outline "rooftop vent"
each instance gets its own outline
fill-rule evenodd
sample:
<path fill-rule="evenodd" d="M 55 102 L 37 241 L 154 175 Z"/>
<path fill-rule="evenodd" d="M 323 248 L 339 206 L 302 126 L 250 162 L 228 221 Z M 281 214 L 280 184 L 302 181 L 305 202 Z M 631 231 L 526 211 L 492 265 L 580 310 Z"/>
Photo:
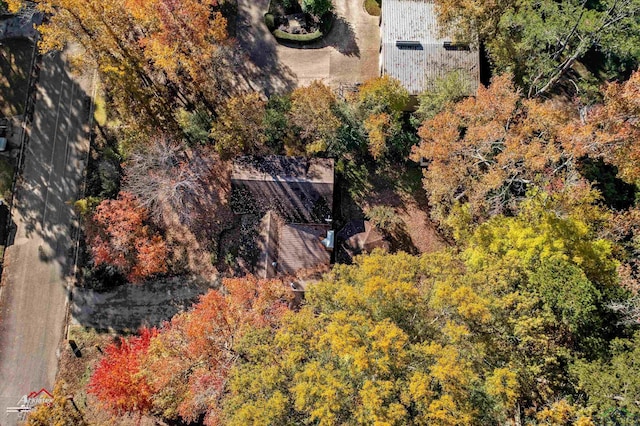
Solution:
<path fill-rule="evenodd" d="M 395 45 L 399 48 L 417 48 L 421 47 L 421 45 L 420 41 L 402 40 L 397 40 Z"/>
<path fill-rule="evenodd" d="M 443 44 L 444 49 L 446 50 L 463 51 L 461 50 L 467 51 L 471 50 L 469 44 L 465 43 L 457 43 L 449 41 L 445 41 Z"/>

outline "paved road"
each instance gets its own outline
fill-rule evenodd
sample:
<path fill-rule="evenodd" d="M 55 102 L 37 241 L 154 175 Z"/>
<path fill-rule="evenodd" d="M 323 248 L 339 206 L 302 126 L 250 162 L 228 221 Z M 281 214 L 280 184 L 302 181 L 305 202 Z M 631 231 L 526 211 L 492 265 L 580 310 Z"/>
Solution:
<path fill-rule="evenodd" d="M 73 247 L 72 228 L 74 217 L 71 202 L 76 198 L 88 148 L 88 114 L 84 100 L 88 88 L 83 88 L 71 79 L 64 60 L 59 55 L 43 57 L 36 100 L 30 141 L 25 152 L 24 176 L 18 186 L 13 214 L 16 229 L 13 244 L 6 250 L 2 293 L 0 303 L 0 426 L 15 425 L 18 419 L 16 414 L 5 414 L 7 406 L 15 406 L 22 395 L 43 388 L 52 389 L 57 367 L 57 353 L 62 336 L 65 311 L 67 277 L 71 268 Z"/>

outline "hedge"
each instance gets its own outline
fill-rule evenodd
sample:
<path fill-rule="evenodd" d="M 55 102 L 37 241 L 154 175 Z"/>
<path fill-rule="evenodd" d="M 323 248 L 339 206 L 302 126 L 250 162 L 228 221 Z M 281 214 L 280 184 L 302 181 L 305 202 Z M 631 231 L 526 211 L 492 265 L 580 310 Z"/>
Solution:
<path fill-rule="evenodd" d="M 272 33 L 276 39 L 280 40 L 291 41 L 295 42 L 304 43 L 318 40 L 323 37 L 323 33 L 319 30 L 316 30 L 315 32 L 307 34 L 293 34 L 289 33 L 276 29 Z"/>
<path fill-rule="evenodd" d="M 293 42 L 302 44 L 316 41 L 320 39 L 329 32 L 332 26 L 334 15 L 329 11 L 323 18 L 319 29 L 312 33 L 306 34 L 295 34 L 287 33 L 278 29 L 275 29 L 275 18 L 273 14 L 267 12 L 264 16 L 266 26 L 272 33 L 277 40 Z"/>
<path fill-rule="evenodd" d="M 270 13 L 266 13 L 264 16 L 264 20 L 265 24 L 270 31 L 274 31 L 275 27 L 275 19 L 274 15 Z"/>

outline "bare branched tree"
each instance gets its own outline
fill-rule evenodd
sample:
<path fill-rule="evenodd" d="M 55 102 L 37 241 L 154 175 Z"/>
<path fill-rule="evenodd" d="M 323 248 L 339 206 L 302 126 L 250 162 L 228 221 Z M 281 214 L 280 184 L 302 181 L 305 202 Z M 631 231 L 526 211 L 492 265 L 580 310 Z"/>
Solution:
<path fill-rule="evenodd" d="M 138 200 L 151 214 L 154 220 L 160 221 L 169 209 L 177 213 L 183 224 L 191 221 L 195 205 L 199 203 L 199 199 L 205 196 L 203 180 L 210 167 L 206 160 L 197 155 L 188 156 L 181 144 L 172 140 L 165 136 L 158 136 L 148 145 L 133 153 L 125 164 L 125 173 L 124 186 L 128 192 L 132 193 Z"/>

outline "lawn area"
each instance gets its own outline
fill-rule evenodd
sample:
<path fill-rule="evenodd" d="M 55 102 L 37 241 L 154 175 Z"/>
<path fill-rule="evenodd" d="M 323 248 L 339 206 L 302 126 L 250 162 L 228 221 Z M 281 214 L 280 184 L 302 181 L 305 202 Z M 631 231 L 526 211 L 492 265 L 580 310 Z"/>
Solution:
<path fill-rule="evenodd" d="M 2 41 L 0 48 L 0 113 L 4 116 L 12 116 L 22 114 L 23 112 L 28 85 L 33 48 L 32 42 L 25 39 L 7 39 Z"/>

